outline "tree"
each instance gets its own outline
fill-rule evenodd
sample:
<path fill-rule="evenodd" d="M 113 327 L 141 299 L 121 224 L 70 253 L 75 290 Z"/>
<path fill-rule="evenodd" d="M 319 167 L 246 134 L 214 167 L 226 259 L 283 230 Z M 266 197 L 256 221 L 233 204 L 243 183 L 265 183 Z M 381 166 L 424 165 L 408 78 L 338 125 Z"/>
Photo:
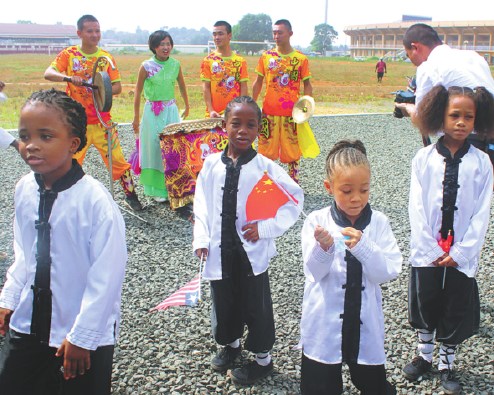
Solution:
<path fill-rule="evenodd" d="M 314 29 L 314 37 L 311 43 L 312 50 L 325 54 L 327 51 L 332 49 L 332 42 L 337 38 L 338 34 L 331 25 L 324 23 L 317 25 Z"/>
<path fill-rule="evenodd" d="M 272 38 L 272 25 L 271 16 L 264 14 L 245 14 L 242 18 L 232 29 L 232 39 L 238 41 L 248 41 L 263 42 Z M 252 45 L 242 44 L 237 44 L 233 47 L 244 53 L 249 53 L 253 54 L 265 49 L 267 48 L 265 44 Z"/>

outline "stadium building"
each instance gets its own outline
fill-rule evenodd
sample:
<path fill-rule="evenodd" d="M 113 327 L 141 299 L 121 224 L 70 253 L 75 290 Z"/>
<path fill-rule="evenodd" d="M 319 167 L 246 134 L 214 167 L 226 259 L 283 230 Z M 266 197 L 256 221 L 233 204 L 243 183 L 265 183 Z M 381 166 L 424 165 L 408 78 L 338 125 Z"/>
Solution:
<path fill-rule="evenodd" d="M 75 26 L 58 24 L 50 25 L 27 23 L 0 23 L 0 54 L 44 53 L 50 54 L 60 52 L 63 48 L 80 42 Z"/>
<path fill-rule="evenodd" d="M 431 18 L 408 16 L 404 15 L 401 22 L 376 24 L 357 25 L 345 27 L 344 33 L 351 38 L 350 48 L 351 56 L 355 58 L 378 57 L 384 57 L 390 59 L 402 59 L 406 57 L 403 48 L 403 36 L 408 27 L 416 23 L 426 23 L 435 29 L 443 42 L 453 48 L 474 50 L 484 57 L 489 64 L 494 64 L 494 20 L 480 21 L 451 21 L 433 22 Z"/>

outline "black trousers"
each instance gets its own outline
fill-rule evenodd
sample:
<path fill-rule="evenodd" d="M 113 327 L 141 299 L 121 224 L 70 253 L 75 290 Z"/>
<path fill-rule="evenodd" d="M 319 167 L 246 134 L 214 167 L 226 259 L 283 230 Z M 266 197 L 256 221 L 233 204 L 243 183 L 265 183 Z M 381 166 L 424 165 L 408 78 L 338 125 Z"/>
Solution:
<path fill-rule="evenodd" d="M 326 364 L 315 361 L 307 357 L 302 352 L 301 383 L 301 393 L 304 395 L 339 395 L 343 393 L 342 364 Z M 396 394 L 395 388 L 386 379 L 386 373 L 384 365 L 361 365 L 352 363 L 348 365 L 352 382 L 362 395 L 389 395 Z"/>
<path fill-rule="evenodd" d="M 114 346 L 103 346 L 91 353 L 91 367 L 84 375 L 65 381 L 61 369 L 64 359 L 55 357 L 56 349 L 40 343 L 35 337 L 10 330 L 7 334 L 0 355 L 0 394 L 5 395 L 109 395 L 111 391 L 111 380 Z"/>
<path fill-rule="evenodd" d="M 212 308 L 211 317 L 212 331 L 217 344 L 226 345 L 243 336 L 244 328 L 247 325 L 248 333 L 244 348 L 254 353 L 258 353 L 271 350 L 275 340 L 275 334 L 274 319 L 268 273 L 267 271 L 256 276 L 248 275 L 237 260 L 232 266 L 232 277 L 210 282 L 211 288 Z"/>
<path fill-rule="evenodd" d="M 478 332 L 480 317 L 480 304 L 477 284 L 475 279 L 467 276 L 455 268 L 447 267 L 446 272 L 445 288 L 441 289 L 444 272 L 444 267 L 412 267 L 409 282 L 409 322 L 413 328 L 431 331 L 436 330 L 436 340 L 448 344 L 457 345 Z"/>

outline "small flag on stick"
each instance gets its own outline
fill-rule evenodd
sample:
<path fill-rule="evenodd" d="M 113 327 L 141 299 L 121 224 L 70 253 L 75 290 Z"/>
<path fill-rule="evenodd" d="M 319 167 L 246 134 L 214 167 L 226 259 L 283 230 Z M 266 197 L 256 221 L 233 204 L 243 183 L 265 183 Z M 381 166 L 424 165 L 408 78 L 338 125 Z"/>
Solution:
<path fill-rule="evenodd" d="M 165 310 L 170 307 L 175 306 L 179 306 L 183 305 L 190 306 L 196 306 L 200 298 L 200 274 L 197 274 L 191 281 L 179 289 L 174 293 L 168 297 L 162 302 L 149 311 Z"/>
<path fill-rule="evenodd" d="M 276 217 L 277 210 L 290 200 L 297 205 L 298 201 L 272 179 L 271 179 L 266 171 L 262 177 L 253 188 L 247 199 L 246 206 L 246 218 L 247 222 L 257 221 Z"/>

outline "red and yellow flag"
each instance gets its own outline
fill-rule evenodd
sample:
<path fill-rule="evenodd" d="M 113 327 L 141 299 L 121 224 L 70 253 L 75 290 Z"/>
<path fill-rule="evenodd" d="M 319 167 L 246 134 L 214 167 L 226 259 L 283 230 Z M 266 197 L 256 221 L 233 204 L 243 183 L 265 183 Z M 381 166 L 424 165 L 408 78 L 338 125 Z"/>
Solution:
<path fill-rule="evenodd" d="M 272 218 L 274 218 L 279 208 L 291 200 L 297 205 L 297 200 L 273 180 L 269 176 L 266 171 L 263 176 L 256 184 L 247 198 L 246 207 L 246 218 L 247 222 L 257 221 Z"/>

